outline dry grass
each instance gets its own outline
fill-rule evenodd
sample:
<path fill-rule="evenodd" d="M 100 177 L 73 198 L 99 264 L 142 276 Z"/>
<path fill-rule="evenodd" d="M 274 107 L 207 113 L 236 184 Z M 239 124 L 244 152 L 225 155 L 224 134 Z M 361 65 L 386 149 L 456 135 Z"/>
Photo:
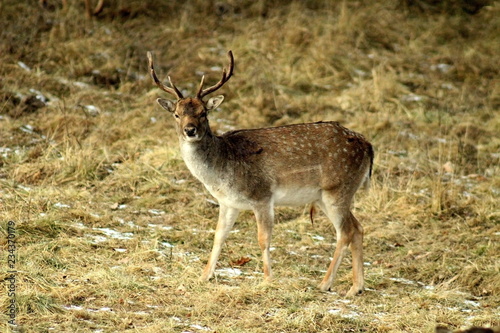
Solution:
<path fill-rule="evenodd" d="M 473 325 L 500 326 L 500 203 L 500 167 L 499 2 L 493 1 L 473 14 L 458 1 L 379 1 L 336 2 L 313 0 L 295 3 L 263 1 L 107 1 L 102 15 L 86 21 L 82 2 L 74 1 L 65 9 L 55 0 L 45 9 L 12 0 L 0 3 L 0 155 L 0 243 L 5 254 L 8 220 L 17 221 L 17 277 L 18 331 L 35 332 L 432 332 L 437 324 L 460 329 Z M 147 75 L 146 50 L 154 51 L 161 76 L 172 75 L 177 85 L 192 92 L 204 72 L 211 83 L 216 80 L 229 48 L 236 56 L 236 75 L 223 90 L 227 98 L 220 111 L 210 116 L 217 131 L 322 120 L 337 120 L 368 137 L 377 150 L 371 191 L 358 194 L 354 212 L 365 227 L 366 292 L 358 298 L 343 299 L 350 284 L 349 258 L 342 264 L 333 292 L 321 293 L 316 290 L 333 250 L 334 231 L 322 215 L 311 225 L 304 209 L 280 208 L 273 243 L 275 282 L 265 285 L 261 283 L 260 256 L 252 214 L 242 214 L 221 255 L 217 279 L 205 285 L 196 282 L 211 247 L 217 209 L 206 190 L 190 175 L 180 158 L 172 121 L 153 101 L 160 94 Z M 0 293 L 0 322 L 6 326 L 7 295 Z M 243 257 L 252 259 L 245 266 L 232 268 Z"/>

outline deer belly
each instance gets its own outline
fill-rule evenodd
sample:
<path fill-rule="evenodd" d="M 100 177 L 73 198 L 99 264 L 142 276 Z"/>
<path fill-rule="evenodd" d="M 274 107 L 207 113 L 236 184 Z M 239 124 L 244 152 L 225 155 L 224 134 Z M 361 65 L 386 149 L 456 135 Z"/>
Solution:
<path fill-rule="evenodd" d="M 211 194 L 220 204 L 237 209 L 244 210 L 250 210 L 253 208 L 252 201 L 247 197 L 243 194 L 231 188 L 229 188 L 220 184 L 214 185 L 205 184 L 205 186 Z"/>
<path fill-rule="evenodd" d="M 273 200 L 275 205 L 294 206 L 302 205 L 314 202 L 320 199 L 321 192 L 320 188 L 314 187 L 315 188 L 307 187 L 278 187 L 273 192 Z"/>

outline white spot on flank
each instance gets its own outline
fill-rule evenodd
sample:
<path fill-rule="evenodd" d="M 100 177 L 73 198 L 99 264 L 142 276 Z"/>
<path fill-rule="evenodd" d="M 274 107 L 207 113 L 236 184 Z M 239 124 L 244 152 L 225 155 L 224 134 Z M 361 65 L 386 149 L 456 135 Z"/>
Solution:
<path fill-rule="evenodd" d="M 278 188 L 274 190 L 273 200 L 276 205 L 286 205 L 297 206 L 313 202 L 319 199 L 320 195 L 320 188 L 315 188 L 299 187 L 301 188 L 293 187 L 288 188 L 282 187 L 284 188 Z"/>

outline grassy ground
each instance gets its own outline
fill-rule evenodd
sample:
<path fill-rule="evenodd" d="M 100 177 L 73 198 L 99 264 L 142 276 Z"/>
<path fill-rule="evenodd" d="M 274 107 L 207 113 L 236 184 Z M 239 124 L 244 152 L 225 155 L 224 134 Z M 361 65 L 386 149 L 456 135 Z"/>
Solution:
<path fill-rule="evenodd" d="M 106 1 L 103 12 L 89 21 L 85 16 L 83 2 L 48 1 L 45 9 L 21 1 L 7 0 L 0 2 L 0 186 L 0 214 L 1 276 L 7 292 L 7 221 L 15 221 L 17 330 L 32 332 L 432 332 L 437 324 L 459 329 L 474 325 L 500 327 L 500 175 L 499 2 L 493 1 L 484 7 L 453 1 L 380 1 L 335 2 L 312 0 L 289 4 L 285 1 Z M 263 284 L 254 216 L 242 213 L 221 254 L 216 279 L 205 285 L 196 281 L 209 255 L 218 208 L 208 193 L 189 173 L 181 160 L 171 117 L 157 106 L 154 99 L 165 94 L 154 87 L 147 73 L 146 50 L 153 51 L 160 76 L 171 75 L 178 86 L 192 93 L 204 73 L 211 84 L 218 79 L 228 48 L 235 53 L 235 75 L 222 91 L 227 97 L 219 112 L 211 114 L 211 124 L 218 131 L 333 119 L 365 135 L 377 149 L 371 190 L 357 194 L 354 212 L 365 228 L 366 293 L 350 300 L 342 297 L 351 284 L 350 257 L 343 262 L 332 292 L 321 293 L 316 289 L 329 263 L 335 240 L 333 228 L 322 214 L 311 225 L 306 208 L 279 208 L 273 242 L 274 283 Z M 0 321 L 8 332 L 6 312 L 11 297 L 0 293 Z"/>

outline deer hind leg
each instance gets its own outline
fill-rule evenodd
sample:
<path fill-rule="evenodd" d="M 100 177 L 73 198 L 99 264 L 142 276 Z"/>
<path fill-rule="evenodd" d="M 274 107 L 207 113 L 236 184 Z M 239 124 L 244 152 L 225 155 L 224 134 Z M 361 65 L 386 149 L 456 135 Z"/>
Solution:
<path fill-rule="evenodd" d="M 349 297 L 362 292 L 364 284 L 363 269 L 363 255 L 362 250 L 363 230 L 360 224 L 349 210 L 349 206 L 336 206 L 332 204 L 332 200 L 326 200 L 327 196 L 319 204 L 322 209 L 331 221 L 336 229 L 337 239 L 337 243 L 332 260 L 326 274 L 319 287 L 321 291 L 325 291 L 329 290 L 334 280 L 341 262 L 345 254 L 347 247 L 351 247 L 352 254 L 353 276 L 353 285 L 346 295 Z"/>
<path fill-rule="evenodd" d="M 363 256 L 363 237 L 364 233 L 363 228 L 359 222 L 350 211 L 349 214 L 349 218 L 353 229 L 353 233 L 352 240 L 350 246 L 352 257 L 353 279 L 353 285 L 345 296 L 350 297 L 354 296 L 363 292 L 364 286 Z"/>
<path fill-rule="evenodd" d="M 264 205 L 254 209 L 254 213 L 257 221 L 258 235 L 258 242 L 262 252 L 263 263 L 264 279 L 266 280 L 270 280 L 272 276 L 271 262 L 270 257 L 270 246 L 271 242 L 272 232 L 274 221 L 274 213 L 272 205 Z"/>
<path fill-rule="evenodd" d="M 200 281 L 207 281 L 213 276 L 218 258 L 221 252 L 224 243 L 228 235 L 234 224 L 239 213 L 239 210 L 225 206 L 220 203 L 219 217 L 214 238 L 214 242 L 211 254 L 207 264 L 201 276 L 200 277 Z"/>

